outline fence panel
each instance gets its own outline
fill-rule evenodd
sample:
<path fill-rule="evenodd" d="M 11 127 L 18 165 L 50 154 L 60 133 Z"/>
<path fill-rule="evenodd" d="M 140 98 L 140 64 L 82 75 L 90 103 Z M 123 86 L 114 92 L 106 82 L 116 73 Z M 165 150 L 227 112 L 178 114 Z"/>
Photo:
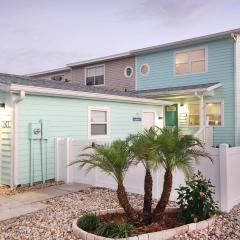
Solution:
<path fill-rule="evenodd" d="M 199 158 L 199 164 L 194 165 L 195 171 L 200 170 L 206 178 L 209 178 L 215 187 L 215 198 L 220 204 L 221 210 L 225 211 L 229 211 L 234 204 L 240 202 L 239 174 L 240 164 L 240 147 L 229 148 L 227 144 L 221 144 L 219 148 L 208 147 L 207 150 L 213 159 L 213 162 L 205 158 Z M 55 140 L 56 162 L 57 169 L 56 170 L 58 180 L 62 180 L 66 182 L 78 182 L 107 188 L 116 189 L 116 184 L 111 176 L 107 176 L 98 170 L 92 170 L 90 173 L 86 174 L 86 169 L 80 169 L 79 165 L 77 164 L 68 167 L 69 163 L 78 159 L 81 152 L 82 154 L 85 147 L 91 145 L 92 141 L 88 140 L 86 141 L 72 140 L 68 138 L 66 139 L 59 139 Z M 144 190 L 144 183 L 145 169 L 140 163 L 138 166 L 130 168 L 124 181 L 127 191 L 142 194 Z M 160 171 L 153 172 L 153 197 L 158 198 L 160 197 L 162 191 L 164 171 L 160 169 Z M 172 200 L 176 200 L 177 196 L 176 188 L 185 184 L 184 174 L 177 170 L 173 172 L 173 190 L 170 199 Z M 106 143 L 104 140 L 95 142 L 98 144 L 102 144 Z M 91 149 L 84 152 L 90 153 Z"/>

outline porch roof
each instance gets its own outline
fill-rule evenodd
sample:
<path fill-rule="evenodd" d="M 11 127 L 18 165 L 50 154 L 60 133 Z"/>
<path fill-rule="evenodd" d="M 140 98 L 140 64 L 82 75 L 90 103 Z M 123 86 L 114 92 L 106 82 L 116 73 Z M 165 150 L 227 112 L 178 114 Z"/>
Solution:
<path fill-rule="evenodd" d="M 196 93 L 200 93 L 209 92 L 213 90 L 222 86 L 222 84 L 218 82 L 213 82 L 215 83 L 198 84 L 194 85 L 188 85 L 172 87 L 163 88 L 144 90 L 136 91 L 136 94 L 140 95 L 138 96 L 151 97 L 163 97 L 178 96 L 193 95 Z"/>

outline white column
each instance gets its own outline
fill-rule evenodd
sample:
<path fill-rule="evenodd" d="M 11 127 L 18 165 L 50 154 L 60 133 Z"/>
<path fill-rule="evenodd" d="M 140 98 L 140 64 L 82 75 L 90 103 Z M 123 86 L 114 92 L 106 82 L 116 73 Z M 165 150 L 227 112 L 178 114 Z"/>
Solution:
<path fill-rule="evenodd" d="M 205 113 L 205 109 L 204 105 L 203 94 L 199 96 L 199 101 L 200 99 L 199 106 L 200 120 L 200 128 L 202 128 L 205 124 L 205 115 L 204 117 Z"/>

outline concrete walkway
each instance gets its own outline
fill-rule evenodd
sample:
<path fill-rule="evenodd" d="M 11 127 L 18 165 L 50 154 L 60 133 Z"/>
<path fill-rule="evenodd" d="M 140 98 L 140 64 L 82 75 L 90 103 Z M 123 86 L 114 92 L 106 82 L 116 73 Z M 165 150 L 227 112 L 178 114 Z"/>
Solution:
<path fill-rule="evenodd" d="M 46 208 L 48 205 L 40 202 L 45 200 L 71 193 L 87 189 L 90 185 L 75 183 L 70 184 L 65 184 L 53 186 L 47 188 L 31 191 L 10 196 L 0 196 L 0 221 L 1 221 L 27 214 L 39 210 Z"/>

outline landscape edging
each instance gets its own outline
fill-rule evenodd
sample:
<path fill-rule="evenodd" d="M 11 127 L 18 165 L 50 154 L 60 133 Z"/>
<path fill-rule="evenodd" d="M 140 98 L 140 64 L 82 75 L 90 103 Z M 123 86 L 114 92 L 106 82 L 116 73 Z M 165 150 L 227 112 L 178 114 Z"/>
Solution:
<path fill-rule="evenodd" d="M 206 220 L 200 221 L 200 222 L 187 224 L 174 228 L 164 230 L 156 232 L 147 233 L 127 238 L 128 240 L 153 240 L 157 239 L 166 240 L 170 239 L 177 235 L 181 235 L 190 232 L 203 229 L 208 228 L 214 224 L 215 222 L 215 216 Z M 79 218 L 73 221 L 72 228 L 73 232 L 75 236 L 80 238 L 83 240 L 116 240 L 113 238 L 107 238 L 89 233 L 83 230 L 77 226 L 77 222 Z M 103 210 L 95 212 L 97 215 L 111 213 L 122 213 L 124 209 L 118 208 L 120 209 L 113 209 Z M 174 212 L 175 211 L 179 211 L 179 209 L 177 208 L 167 208 L 166 211 Z M 123 239 L 121 240 L 126 239 L 126 238 L 121 238 Z"/>

